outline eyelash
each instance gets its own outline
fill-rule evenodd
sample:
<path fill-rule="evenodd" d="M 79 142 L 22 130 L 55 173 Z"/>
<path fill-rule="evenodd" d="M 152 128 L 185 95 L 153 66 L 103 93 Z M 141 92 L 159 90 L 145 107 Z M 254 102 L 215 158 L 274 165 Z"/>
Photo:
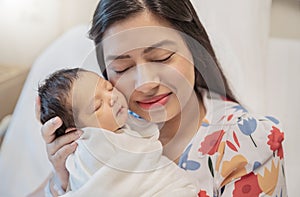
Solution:
<path fill-rule="evenodd" d="M 117 74 L 122 74 L 123 73 L 132 67 L 132 66 L 128 67 L 126 69 L 118 71 L 117 70 L 113 71 Z"/>
<path fill-rule="evenodd" d="M 169 60 L 176 52 L 171 53 L 168 57 L 167 57 L 163 59 L 157 60 L 152 60 L 152 62 L 165 62 Z M 117 74 L 122 74 L 123 73 L 132 67 L 133 66 L 130 66 L 126 68 L 126 69 L 118 71 L 117 70 L 113 71 Z"/>
<path fill-rule="evenodd" d="M 170 55 L 163 59 L 157 60 L 152 60 L 152 62 L 164 62 L 170 59 L 176 52 L 171 53 Z"/>
<path fill-rule="evenodd" d="M 100 103 L 98 106 L 95 106 L 94 111 L 96 111 L 100 109 L 102 105 L 102 101 L 103 103 L 102 99 Z"/>

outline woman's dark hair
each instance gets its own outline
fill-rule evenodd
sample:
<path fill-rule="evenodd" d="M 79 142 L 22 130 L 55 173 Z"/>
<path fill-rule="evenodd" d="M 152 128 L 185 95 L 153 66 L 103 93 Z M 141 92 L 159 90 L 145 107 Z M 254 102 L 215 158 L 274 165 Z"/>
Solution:
<path fill-rule="evenodd" d="M 44 82 L 44 83 L 39 85 L 38 89 L 38 93 L 40 98 L 41 106 L 41 112 L 40 119 L 43 125 L 47 121 L 57 116 L 61 118 L 63 123 L 61 127 L 56 130 L 56 137 L 64 134 L 66 129 L 71 127 L 75 127 L 75 123 L 73 115 L 72 104 L 68 101 L 71 95 L 70 95 L 74 80 L 78 78 L 78 71 L 86 71 L 83 69 L 75 68 L 73 69 L 62 69 L 55 72 L 48 77 Z"/>
<path fill-rule="evenodd" d="M 92 26 L 89 33 L 90 37 L 95 43 L 97 46 L 103 40 L 103 35 L 108 28 L 115 23 L 146 10 L 168 22 L 172 27 L 182 33 L 182 36 L 191 52 L 193 57 L 195 68 L 195 84 L 194 89 L 200 99 L 201 97 L 200 87 L 216 92 L 233 101 L 237 101 L 230 88 L 217 60 L 216 56 L 207 34 L 199 19 L 193 6 L 189 0 L 107 0 L 101 0 L 98 5 L 95 11 L 92 23 Z M 102 49 L 97 48 L 98 63 L 105 66 L 103 59 Z M 107 79 L 105 68 L 101 67 L 103 74 Z"/>

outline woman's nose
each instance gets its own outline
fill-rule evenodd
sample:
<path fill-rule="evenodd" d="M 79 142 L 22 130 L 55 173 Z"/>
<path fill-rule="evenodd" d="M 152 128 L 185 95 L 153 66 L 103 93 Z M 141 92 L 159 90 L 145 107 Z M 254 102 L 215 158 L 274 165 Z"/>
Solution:
<path fill-rule="evenodd" d="M 150 94 L 159 86 L 160 82 L 160 81 L 157 70 L 150 65 L 145 64 L 143 65 L 138 65 L 136 69 L 137 73 L 136 75 L 135 88 L 136 90 L 141 92 Z"/>

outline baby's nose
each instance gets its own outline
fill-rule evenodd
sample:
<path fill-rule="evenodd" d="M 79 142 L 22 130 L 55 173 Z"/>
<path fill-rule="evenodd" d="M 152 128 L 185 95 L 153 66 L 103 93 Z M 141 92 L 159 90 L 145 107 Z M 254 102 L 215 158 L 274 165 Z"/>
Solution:
<path fill-rule="evenodd" d="M 114 106 L 114 105 L 117 101 L 118 100 L 118 96 L 116 94 L 112 93 L 111 96 L 110 101 L 110 105 L 111 107 Z"/>

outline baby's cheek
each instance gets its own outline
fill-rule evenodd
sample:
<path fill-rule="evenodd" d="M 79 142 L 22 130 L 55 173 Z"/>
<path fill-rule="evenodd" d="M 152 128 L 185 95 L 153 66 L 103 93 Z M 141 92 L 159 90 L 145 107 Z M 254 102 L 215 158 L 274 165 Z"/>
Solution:
<path fill-rule="evenodd" d="M 126 99 L 128 103 L 129 99 L 134 92 L 135 90 L 135 86 L 136 80 L 135 82 L 136 74 L 133 68 L 132 71 L 129 71 L 124 74 L 123 74 L 120 76 L 111 78 L 110 80 L 114 87 L 118 89 L 126 98 Z"/>

